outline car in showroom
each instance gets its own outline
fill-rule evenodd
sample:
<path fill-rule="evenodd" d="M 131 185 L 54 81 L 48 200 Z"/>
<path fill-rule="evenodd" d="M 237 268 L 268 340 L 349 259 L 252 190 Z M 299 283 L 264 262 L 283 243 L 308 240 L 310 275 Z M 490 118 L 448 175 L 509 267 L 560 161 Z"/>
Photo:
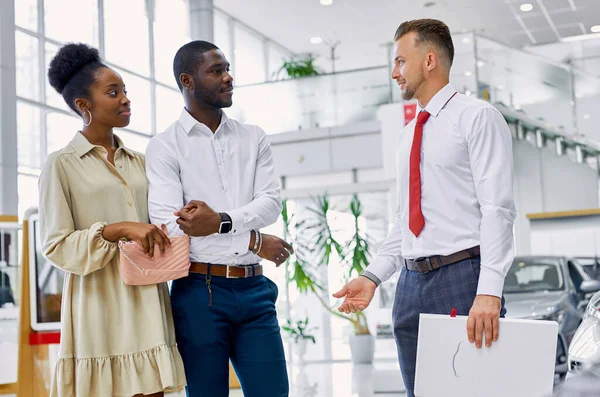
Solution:
<path fill-rule="evenodd" d="M 600 280 L 600 258 L 596 257 L 577 257 L 577 260 L 583 267 L 590 276 L 595 279 Z"/>
<path fill-rule="evenodd" d="M 569 369 L 567 350 L 574 335 L 584 316 L 584 310 L 592 295 L 600 290 L 600 281 L 593 279 L 574 258 L 559 256 L 519 256 L 514 259 L 505 279 L 504 290 L 505 304 L 508 318 L 534 319 L 556 321 L 559 325 L 559 334 L 557 338 L 557 350 L 555 368 L 556 374 L 563 380 Z"/>
<path fill-rule="evenodd" d="M 568 358 L 571 375 L 575 376 L 590 373 L 600 379 L 600 292 L 597 292 L 590 300 L 585 310 L 582 322 L 571 341 L 568 352 Z"/>

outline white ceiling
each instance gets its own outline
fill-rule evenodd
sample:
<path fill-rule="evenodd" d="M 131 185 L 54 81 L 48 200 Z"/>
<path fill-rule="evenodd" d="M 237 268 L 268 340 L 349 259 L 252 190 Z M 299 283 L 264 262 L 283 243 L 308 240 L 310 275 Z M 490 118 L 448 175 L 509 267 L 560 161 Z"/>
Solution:
<path fill-rule="evenodd" d="M 325 42 L 342 41 L 337 50 L 336 70 L 352 69 L 386 64 L 387 53 L 384 44 L 392 41 L 393 35 L 398 25 L 405 20 L 424 17 L 440 19 L 446 22 L 453 33 L 475 31 L 501 42 L 519 47 L 555 42 L 565 37 L 590 33 L 590 27 L 600 24 L 600 0 L 334 0 L 332 5 L 323 7 L 318 0 L 213 0 L 216 6 L 296 53 L 312 52 L 318 54 L 320 64 L 326 72 L 330 70 L 329 51 L 325 43 L 316 45 L 309 42 L 312 36 L 321 36 Z M 520 5 L 526 2 L 531 3 L 534 9 L 529 12 L 520 11 Z"/>

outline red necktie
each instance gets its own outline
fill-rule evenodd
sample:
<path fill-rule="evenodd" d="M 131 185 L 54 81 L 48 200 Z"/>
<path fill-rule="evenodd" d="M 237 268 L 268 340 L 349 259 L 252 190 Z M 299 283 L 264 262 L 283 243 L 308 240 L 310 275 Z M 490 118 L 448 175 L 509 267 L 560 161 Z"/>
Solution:
<path fill-rule="evenodd" d="M 423 131 L 423 126 L 430 116 L 428 112 L 423 110 L 418 115 L 414 133 L 410 156 L 409 191 L 409 228 L 417 238 L 423 228 L 425 223 L 421 207 L 421 181 L 420 160 L 421 146 Z"/>

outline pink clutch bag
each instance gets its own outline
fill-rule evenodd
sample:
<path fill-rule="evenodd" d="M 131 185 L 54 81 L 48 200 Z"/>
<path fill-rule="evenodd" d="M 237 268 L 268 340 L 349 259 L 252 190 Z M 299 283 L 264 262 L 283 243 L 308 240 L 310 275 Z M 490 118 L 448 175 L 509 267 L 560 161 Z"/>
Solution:
<path fill-rule="evenodd" d="M 156 284 L 185 277 L 189 274 L 190 260 L 190 240 L 189 236 L 178 236 L 170 238 L 171 242 L 171 247 L 166 250 L 162 256 L 156 244 L 154 258 L 150 258 L 146 255 L 142 246 L 137 242 L 131 242 L 119 241 L 120 259 L 120 274 L 124 283 L 128 285 L 149 285 Z"/>

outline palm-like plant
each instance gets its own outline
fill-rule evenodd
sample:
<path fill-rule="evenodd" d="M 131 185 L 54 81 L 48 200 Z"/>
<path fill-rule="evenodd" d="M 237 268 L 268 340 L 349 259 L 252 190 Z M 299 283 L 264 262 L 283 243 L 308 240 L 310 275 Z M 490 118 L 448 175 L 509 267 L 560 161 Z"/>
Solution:
<path fill-rule="evenodd" d="M 284 225 L 284 237 L 295 242 L 295 256 L 293 260 L 289 259 L 286 265 L 293 267 L 288 281 L 296 286 L 301 293 L 313 293 L 325 308 L 332 314 L 351 322 L 357 335 L 370 333 L 364 313 L 360 312 L 347 315 L 341 313 L 335 308 L 323 297 L 324 281 L 317 277 L 319 266 L 328 266 L 334 252 L 346 269 L 343 276 L 343 281 L 347 282 L 354 275 L 360 274 L 368 264 L 370 259 L 369 244 L 360 229 L 358 221 L 363 212 L 357 195 L 353 196 L 350 205 L 350 212 L 354 219 L 354 232 L 352 238 L 344 244 L 340 243 L 334 236 L 327 218 L 328 213 L 332 208 L 328 196 L 324 195 L 313 199 L 314 206 L 307 208 L 313 216 L 306 220 L 299 221 L 289 214 L 287 200 L 284 200 L 282 214 Z M 310 257 L 314 258 L 316 266 L 310 264 Z"/>
<path fill-rule="evenodd" d="M 308 327 L 309 319 L 307 316 L 304 320 L 300 320 L 294 323 L 291 319 L 287 319 L 286 325 L 281 326 L 282 329 L 290 334 L 290 335 L 296 343 L 301 340 L 310 340 L 314 343 L 316 343 L 316 339 L 312 334 L 318 327 Z"/>
<path fill-rule="evenodd" d="M 282 218 L 284 226 L 284 240 L 293 242 L 295 254 L 287 259 L 285 265 L 288 269 L 288 282 L 295 284 L 300 293 L 305 293 L 311 291 L 322 290 L 322 287 L 314 281 L 316 278 L 314 274 L 315 270 L 305 258 L 305 253 L 310 252 L 309 248 L 303 240 L 297 237 L 302 233 L 303 221 L 296 221 L 295 214 L 290 214 L 287 199 L 282 202 Z"/>
<path fill-rule="evenodd" d="M 350 213 L 352 214 L 354 222 L 354 234 L 351 240 L 348 241 L 344 251 L 348 253 L 351 251 L 352 255 L 346 255 L 345 259 L 348 266 L 347 278 L 344 282 L 348 282 L 352 275 L 359 276 L 362 272 L 369 264 L 371 258 L 369 241 L 368 241 L 366 236 L 361 231 L 359 225 L 359 219 L 362 214 L 362 204 L 355 193 L 350 203 Z"/>

